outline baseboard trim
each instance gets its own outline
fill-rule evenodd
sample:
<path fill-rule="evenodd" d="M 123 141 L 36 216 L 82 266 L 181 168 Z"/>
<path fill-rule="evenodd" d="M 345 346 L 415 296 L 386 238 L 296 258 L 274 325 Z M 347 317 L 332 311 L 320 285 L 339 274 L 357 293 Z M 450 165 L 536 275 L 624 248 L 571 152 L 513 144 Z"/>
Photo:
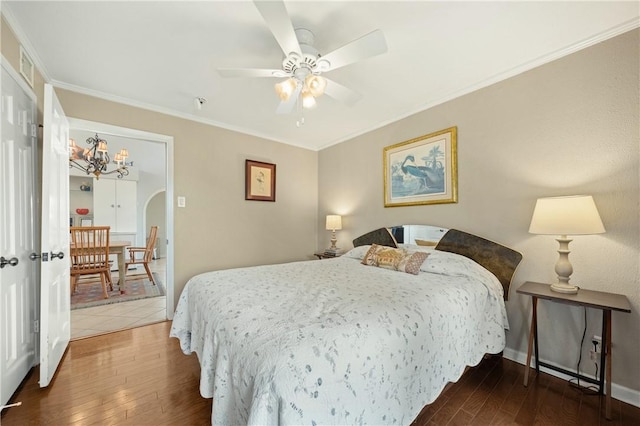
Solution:
<path fill-rule="evenodd" d="M 612 397 L 621 401 L 640 408 L 640 391 L 631 389 L 612 382 L 611 387 L 611 391 Z M 523 367 L 526 363 L 526 354 L 506 347 L 503 352 L 503 357 L 523 365 Z M 564 374 L 541 366 L 540 370 L 553 376 L 566 380 L 572 379 L 573 377 Z M 542 359 L 540 360 L 556 366 L 557 364 Z M 585 376 L 593 377 L 595 376 L 582 372 Z M 562 366 L 558 365 L 558 366 L 566 369 L 570 369 L 570 367 Z"/>

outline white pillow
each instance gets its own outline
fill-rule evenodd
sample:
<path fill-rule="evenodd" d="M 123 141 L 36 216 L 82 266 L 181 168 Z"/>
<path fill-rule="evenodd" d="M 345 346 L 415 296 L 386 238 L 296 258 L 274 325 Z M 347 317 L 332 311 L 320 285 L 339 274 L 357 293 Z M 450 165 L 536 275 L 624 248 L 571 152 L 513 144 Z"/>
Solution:
<path fill-rule="evenodd" d="M 413 244 L 398 244 L 398 248 L 402 248 L 407 250 L 410 252 L 414 252 L 418 251 L 425 252 L 432 252 L 435 250 L 435 246 L 421 246 Z"/>
<path fill-rule="evenodd" d="M 347 257 L 362 260 L 368 251 L 371 246 L 372 245 L 364 245 L 353 248 L 344 254 L 343 253 L 343 257 Z"/>

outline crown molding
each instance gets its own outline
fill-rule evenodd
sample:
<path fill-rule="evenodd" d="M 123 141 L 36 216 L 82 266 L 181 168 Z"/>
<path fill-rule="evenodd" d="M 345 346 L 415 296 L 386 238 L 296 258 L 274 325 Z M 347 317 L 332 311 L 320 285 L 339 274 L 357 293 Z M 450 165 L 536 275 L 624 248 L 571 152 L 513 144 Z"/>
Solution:
<path fill-rule="evenodd" d="M 344 137 L 322 146 L 317 149 L 319 151 L 378 129 L 434 107 L 454 99 L 473 92 L 551 62 L 622 34 L 640 27 L 640 18 L 634 18 L 608 30 L 602 32 L 570 45 L 522 64 L 506 71 L 497 74 L 459 90 L 446 94 L 439 98 L 410 110 L 408 110 L 388 120 L 376 124 L 376 126 L 360 132 L 349 134 Z"/>
<path fill-rule="evenodd" d="M 374 126 L 364 128 L 314 148 L 284 140 L 250 129 L 228 124 L 159 106 L 138 101 L 123 97 L 86 88 L 52 79 L 28 38 L 6 4 L 1 11 L 3 16 L 45 80 L 55 87 L 98 98 L 204 124 L 272 141 L 313 151 L 319 151 L 368 133 L 439 105 L 535 68 L 640 27 L 640 18 L 636 17 L 621 24 L 558 50 L 542 56 L 468 86 L 462 89 L 448 93 L 434 100 L 402 112 L 390 119 L 378 123 Z"/>
<path fill-rule="evenodd" d="M 249 129 L 224 123 L 209 119 L 177 111 L 167 108 L 139 101 L 78 86 L 55 80 L 50 81 L 54 87 L 97 98 L 159 113 L 220 128 L 276 142 L 314 151 L 314 149 L 298 144 L 292 143 L 288 141 L 276 139 L 271 136 Z"/>

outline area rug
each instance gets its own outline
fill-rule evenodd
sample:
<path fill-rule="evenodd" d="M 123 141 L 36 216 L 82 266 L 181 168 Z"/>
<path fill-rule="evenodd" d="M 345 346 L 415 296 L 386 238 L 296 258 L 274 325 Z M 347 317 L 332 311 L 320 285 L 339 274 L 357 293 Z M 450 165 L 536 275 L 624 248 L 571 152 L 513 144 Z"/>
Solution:
<path fill-rule="evenodd" d="M 121 294 L 120 290 L 116 284 L 113 291 L 108 290 L 109 298 L 104 299 L 100 281 L 88 283 L 81 283 L 78 285 L 75 293 L 71 295 L 71 310 L 129 301 L 155 297 L 164 296 L 165 292 L 163 284 L 159 279 L 159 275 L 154 272 L 152 274 L 157 285 L 154 286 L 148 278 L 140 278 L 136 277 L 135 279 L 128 278 L 124 287 L 124 294 Z M 113 276 L 115 283 L 117 275 Z"/>

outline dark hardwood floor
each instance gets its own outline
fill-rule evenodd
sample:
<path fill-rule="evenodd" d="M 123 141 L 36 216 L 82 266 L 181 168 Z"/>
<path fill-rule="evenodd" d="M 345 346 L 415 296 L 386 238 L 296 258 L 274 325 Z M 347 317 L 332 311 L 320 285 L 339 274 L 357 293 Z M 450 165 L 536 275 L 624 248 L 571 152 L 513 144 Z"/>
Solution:
<path fill-rule="evenodd" d="M 181 353 L 177 339 L 168 338 L 170 321 L 142 327 L 72 342 L 52 385 L 44 390 L 38 387 L 38 371 L 32 371 L 14 397 L 11 402 L 22 401 L 22 406 L 10 408 L 3 412 L 1 422 L 3 426 L 48 424 L 53 425 L 123 424 L 140 425 L 210 425 L 211 400 L 201 398 L 198 391 L 199 366 L 195 355 L 186 356 Z M 487 357 L 479 366 L 469 369 L 457 383 L 449 385 L 435 402 L 425 407 L 416 420 L 414 425 L 460 425 L 464 424 L 489 425 L 515 424 L 522 425 L 640 425 L 640 409 L 613 399 L 613 420 L 607 421 L 604 417 L 604 405 L 598 396 L 584 394 L 564 381 L 546 374 L 536 377 L 533 371 L 528 389 L 522 385 L 523 365 L 498 357 Z"/>
<path fill-rule="evenodd" d="M 180 350 L 178 340 L 168 338 L 171 323 L 167 321 L 137 328 L 79 340 L 72 341 L 52 384 L 48 388 L 40 389 L 38 383 L 38 371 L 32 371 L 10 402 L 22 401 L 22 406 L 6 409 L 1 418 L 2 426 L 15 425 L 85 425 L 96 424 L 167 425 L 210 424 L 212 402 L 199 396 L 199 365 L 195 354 L 186 357 Z"/>
<path fill-rule="evenodd" d="M 535 369 L 531 370 L 528 387 L 523 387 L 524 365 L 496 356 L 485 358 L 479 365 L 468 370 L 457 383 L 449 385 L 436 401 L 424 408 L 413 424 L 418 425 L 569 425 L 583 426 L 592 425 L 623 426 L 640 425 L 640 408 L 612 399 L 612 420 L 605 419 L 604 398 L 592 392 L 576 388 L 568 382 L 545 373 L 536 376 Z"/>

